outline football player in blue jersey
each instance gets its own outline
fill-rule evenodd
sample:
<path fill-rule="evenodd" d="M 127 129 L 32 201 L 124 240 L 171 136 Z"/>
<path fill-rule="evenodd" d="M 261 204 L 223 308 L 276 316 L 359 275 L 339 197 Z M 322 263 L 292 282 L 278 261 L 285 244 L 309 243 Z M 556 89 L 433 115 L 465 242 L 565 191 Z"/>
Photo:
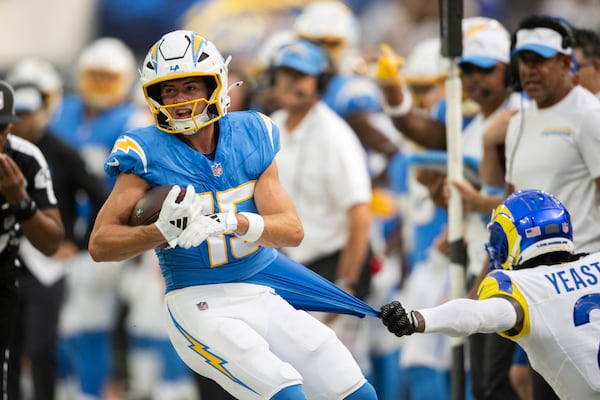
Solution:
<path fill-rule="evenodd" d="M 407 312 L 398 301 L 382 306 L 382 319 L 389 331 L 399 336 L 410 335 L 416 332 L 438 332 L 453 336 L 471 335 L 477 332 L 490 333 L 495 332 L 520 344 L 527 354 L 532 367 L 540 373 L 561 399 L 598 399 L 600 395 L 600 356 L 598 342 L 600 335 L 600 254 L 574 254 L 573 231 L 569 212 L 554 196 L 539 190 L 523 190 L 512 194 L 495 210 L 488 226 L 489 240 L 486 246 L 490 261 L 490 272 L 478 288 L 478 300 L 456 299 L 439 306 Z"/>
<path fill-rule="evenodd" d="M 98 261 L 115 261 L 135 256 L 149 249 L 156 249 L 166 286 L 164 309 L 170 338 L 180 357 L 197 373 L 214 380 L 239 399 L 376 399 L 375 393 L 349 352 L 331 330 L 303 310 L 377 316 L 375 310 L 331 283 L 282 255 L 274 248 L 299 245 L 303 237 L 303 229 L 292 201 L 280 184 L 274 158 L 279 148 L 279 130 L 267 117 L 255 111 L 229 113 L 228 63 L 212 43 L 194 32 L 181 30 L 167 33 L 152 46 L 143 62 L 141 73 L 142 89 L 155 118 L 155 126 L 128 131 L 117 140 L 105 164 L 106 173 L 117 177 L 113 190 L 97 217 L 89 245 L 91 256 Z M 130 227 L 129 218 L 135 204 L 149 189 L 162 185 L 175 185 L 165 199 L 156 223 Z M 182 200 L 177 202 L 180 186 L 186 189 Z"/>

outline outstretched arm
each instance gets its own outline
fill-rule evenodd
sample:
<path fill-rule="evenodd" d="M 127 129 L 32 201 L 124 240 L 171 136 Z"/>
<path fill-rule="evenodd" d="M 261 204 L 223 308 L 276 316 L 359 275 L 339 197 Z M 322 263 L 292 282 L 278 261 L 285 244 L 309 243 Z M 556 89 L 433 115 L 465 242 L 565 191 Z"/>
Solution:
<path fill-rule="evenodd" d="M 519 303 L 512 302 L 505 298 L 494 297 L 484 300 L 456 299 L 435 307 L 407 312 L 397 300 L 381 307 L 381 318 L 388 330 L 398 336 L 410 335 L 415 332 L 434 333 L 441 333 L 451 336 L 465 336 L 477 333 L 488 333 L 508 331 L 517 325 L 519 312 L 517 308 Z"/>
<path fill-rule="evenodd" d="M 381 88 L 384 98 L 386 114 L 391 118 L 394 125 L 402 134 L 419 144 L 427 148 L 445 150 L 446 148 L 446 130 L 444 124 L 440 122 L 418 114 L 412 111 L 411 106 L 412 102 L 410 93 L 399 73 L 399 69 L 404 64 L 400 57 L 394 53 L 392 49 L 386 45 L 382 45 L 381 48 L 382 53 L 378 61 L 377 70 L 377 80 Z"/>

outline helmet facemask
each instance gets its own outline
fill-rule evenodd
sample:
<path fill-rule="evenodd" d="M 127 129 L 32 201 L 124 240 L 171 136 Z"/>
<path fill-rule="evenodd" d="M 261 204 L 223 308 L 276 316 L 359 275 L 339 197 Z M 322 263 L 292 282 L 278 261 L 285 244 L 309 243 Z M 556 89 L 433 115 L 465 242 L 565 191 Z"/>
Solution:
<path fill-rule="evenodd" d="M 225 60 L 215 46 L 210 41 L 191 31 L 180 30 L 171 32 L 165 35 L 152 46 L 145 59 L 141 71 L 141 81 L 144 95 L 154 116 L 156 125 L 162 131 L 175 134 L 180 133 L 190 135 L 195 133 L 200 129 L 216 121 L 226 114 L 230 101 L 227 84 L 228 67 L 231 57 Z M 209 98 L 201 98 L 174 104 L 164 105 L 160 95 L 160 84 L 167 81 L 194 77 L 202 77 L 207 86 Z M 192 105 L 192 116 L 188 118 L 177 119 L 172 110 L 185 105 Z M 198 110 L 202 111 L 196 115 Z"/>
<path fill-rule="evenodd" d="M 214 122 L 224 114 L 221 110 L 219 102 L 220 93 L 223 89 L 218 75 L 199 75 L 203 78 L 209 93 L 209 98 L 200 98 L 172 104 L 164 105 L 161 99 L 160 92 L 160 82 L 143 89 L 149 105 L 155 118 L 155 122 L 161 130 L 171 133 L 180 133 L 186 135 L 190 135 L 195 133 L 200 129 Z M 178 118 L 174 110 L 185 105 L 192 105 L 191 117 L 187 118 Z"/>
<path fill-rule="evenodd" d="M 512 269 L 520 255 L 520 248 L 521 238 L 515 225 L 510 211 L 506 207 L 501 205 L 494 212 L 488 225 L 489 237 L 489 242 L 484 245 L 490 261 L 490 269 Z"/>

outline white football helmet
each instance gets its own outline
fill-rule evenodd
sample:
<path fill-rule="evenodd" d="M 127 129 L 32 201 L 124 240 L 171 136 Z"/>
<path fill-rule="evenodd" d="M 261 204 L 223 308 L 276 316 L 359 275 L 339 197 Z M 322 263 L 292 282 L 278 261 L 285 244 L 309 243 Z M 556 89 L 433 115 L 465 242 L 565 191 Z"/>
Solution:
<path fill-rule="evenodd" d="M 506 28 L 497 20 L 485 17 L 470 17 L 462 20 L 463 46 L 462 55 L 459 62 L 471 63 L 483 68 L 487 68 L 492 66 L 499 62 L 510 64 L 510 53 L 511 41 L 510 34 Z"/>
<path fill-rule="evenodd" d="M 77 82 L 78 90 L 86 104 L 93 108 L 103 110 L 116 106 L 126 100 L 130 94 L 135 74 L 135 58 L 129 47 L 119 39 L 106 37 L 96 40 L 83 50 L 78 59 L 77 66 Z"/>
<path fill-rule="evenodd" d="M 21 60 L 11 68 L 7 74 L 6 79 L 13 87 L 32 85 L 36 86 L 41 92 L 43 96 L 43 104 L 44 108 L 51 112 L 58 106 L 61 101 L 63 92 L 63 82 L 61 77 L 53 65 L 46 60 L 36 57 L 28 57 Z"/>
<path fill-rule="evenodd" d="M 199 129 L 216 121 L 226 114 L 230 101 L 228 94 L 228 66 L 230 59 L 225 60 L 214 44 L 198 34 L 187 30 L 178 30 L 166 34 L 162 37 L 152 46 L 144 60 L 141 71 L 141 82 L 144 95 L 154 116 L 157 127 L 163 131 L 173 133 L 193 134 Z M 166 106 L 162 104 L 160 93 L 160 83 L 166 81 L 194 76 L 203 77 L 210 92 L 210 99 L 198 99 Z M 181 119 L 174 118 L 169 109 L 179 106 L 192 103 L 194 111 L 191 118 Z M 195 110 L 204 105 L 202 113 L 196 114 Z"/>
<path fill-rule="evenodd" d="M 337 1 L 330 1 L 316 2 L 309 4 L 297 18 L 293 27 L 294 32 L 299 38 L 308 40 L 323 46 L 328 52 L 330 56 L 336 63 L 346 49 L 358 46 L 360 34 L 360 26 L 357 19 L 350 8 L 342 2 Z"/>
<path fill-rule="evenodd" d="M 450 60 L 441 56 L 441 41 L 439 37 L 425 39 L 416 45 L 410 53 L 402 70 L 402 74 L 409 85 L 414 85 L 431 86 L 441 83 L 447 77 L 450 66 Z"/>

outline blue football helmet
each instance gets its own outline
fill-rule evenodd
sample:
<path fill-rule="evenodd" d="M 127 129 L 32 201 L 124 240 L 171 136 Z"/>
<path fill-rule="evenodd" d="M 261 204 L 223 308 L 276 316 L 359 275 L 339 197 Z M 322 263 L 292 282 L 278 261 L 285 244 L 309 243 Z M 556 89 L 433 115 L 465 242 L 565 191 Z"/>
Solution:
<path fill-rule="evenodd" d="M 523 190 L 514 193 L 504 200 L 502 204 L 495 209 L 488 227 L 490 236 L 486 248 L 490 262 L 490 269 L 501 269 L 510 270 L 526 261 L 542 254 L 560 251 L 574 252 L 573 236 L 570 215 L 562 203 L 553 196 L 540 190 Z"/>

